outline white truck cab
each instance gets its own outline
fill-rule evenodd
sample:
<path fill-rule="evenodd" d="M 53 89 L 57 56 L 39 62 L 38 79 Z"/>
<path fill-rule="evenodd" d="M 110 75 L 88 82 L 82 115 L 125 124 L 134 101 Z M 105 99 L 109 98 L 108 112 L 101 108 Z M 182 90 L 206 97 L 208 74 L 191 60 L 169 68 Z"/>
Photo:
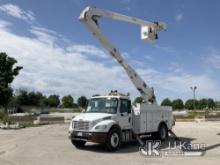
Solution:
<path fill-rule="evenodd" d="M 77 147 L 82 147 L 88 141 L 99 143 L 103 143 L 108 150 L 114 150 L 119 148 L 121 143 L 129 141 L 135 139 L 134 134 L 138 135 L 153 134 L 157 135 L 161 140 L 165 140 L 168 134 L 168 132 L 172 127 L 173 123 L 173 119 L 172 115 L 171 108 L 167 107 L 163 107 L 160 109 L 161 106 L 151 105 L 147 105 L 147 106 L 143 103 L 136 107 L 132 106 L 129 96 L 124 95 L 119 93 L 115 91 L 111 91 L 108 95 L 104 96 L 98 96 L 92 97 L 89 101 L 86 111 L 73 118 L 70 124 L 69 131 L 69 137 L 72 143 Z"/>

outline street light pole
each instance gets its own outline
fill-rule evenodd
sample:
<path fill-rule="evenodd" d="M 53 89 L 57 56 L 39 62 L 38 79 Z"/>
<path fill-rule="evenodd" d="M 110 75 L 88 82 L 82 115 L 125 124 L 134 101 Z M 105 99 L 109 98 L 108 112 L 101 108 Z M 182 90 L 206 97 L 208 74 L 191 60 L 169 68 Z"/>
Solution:
<path fill-rule="evenodd" d="M 197 86 L 194 86 L 189 88 L 193 91 L 193 101 L 194 111 L 196 108 L 195 103 L 196 99 L 195 92 L 197 88 Z"/>

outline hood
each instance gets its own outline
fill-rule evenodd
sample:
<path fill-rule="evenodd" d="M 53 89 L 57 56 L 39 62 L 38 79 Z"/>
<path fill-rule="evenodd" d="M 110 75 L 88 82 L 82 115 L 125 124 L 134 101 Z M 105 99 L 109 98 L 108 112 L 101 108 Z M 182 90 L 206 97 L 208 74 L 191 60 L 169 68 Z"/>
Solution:
<path fill-rule="evenodd" d="M 75 121 L 81 120 L 90 121 L 94 121 L 100 119 L 102 119 L 106 117 L 110 117 L 114 115 L 113 114 L 103 113 L 82 113 L 78 115 L 72 120 Z"/>

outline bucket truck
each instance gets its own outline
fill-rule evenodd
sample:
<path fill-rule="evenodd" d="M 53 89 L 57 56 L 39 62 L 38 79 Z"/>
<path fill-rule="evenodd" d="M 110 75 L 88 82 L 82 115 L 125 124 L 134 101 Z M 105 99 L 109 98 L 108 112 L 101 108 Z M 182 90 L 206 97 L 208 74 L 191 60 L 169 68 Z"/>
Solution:
<path fill-rule="evenodd" d="M 129 23 L 139 25 L 141 26 L 141 39 L 145 40 L 148 42 L 153 42 L 157 39 L 158 32 L 164 30 L 167 26 L 161 22 L 155 22 L 153 23 L 136 18 L 127 16 L 106 10 L 90 7 L 86 7 L 79 16 L 79 20 L 85 24 L 92 33 L 108 51 L 112 58 L 114 58 L 125 70 L 130 79 L 143 98 L 143 102 L 136 106 L 132 105 L 129 95 L 122 94 L 116 91 L 111 91 L 107 95 L 101 96 L 95 96 L 91 98 L 85 111 L 74 118 L 72 120 L 69 127 L 69 137 L 73 145 L 77 147 L 83 147 L 87 141 L 95 142 L 104 144 L 106 148 L 110 151 L 118 149 L 123 142 L 127 142 L 136 139 L 140 142 L 140 136 L 149 134 L 156 136 L 162 140 L 166 139 L 174 124 L 174 120 L 172 114 L 172 107 L 158 106 L 153 88 L 149 87 L 132 67 L 128 64 L 115 47 L 111 44 L 100 30 L 99 19 L 104 18 L 114 19 L 119 21 L 123 21 Z"/>

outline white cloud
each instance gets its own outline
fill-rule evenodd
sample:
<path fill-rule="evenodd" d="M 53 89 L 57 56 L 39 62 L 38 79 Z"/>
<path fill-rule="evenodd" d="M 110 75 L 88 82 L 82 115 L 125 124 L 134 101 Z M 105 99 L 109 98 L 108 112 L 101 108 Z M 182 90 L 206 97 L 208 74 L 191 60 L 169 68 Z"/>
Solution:
<path fill-rule="evenodd" d="M 173 47 L 167 46 L 163 46 L 156 44 L 155 43 L 154 47 L 162 51 L 169 53 L 176 53 L 176 51 Z"/>
<path fill-rule="evenodd" d="M 51 45 L 55 44 L 57 39 L 56 37 L 56 33 L 52 31 L 50 31 L 44 28 L 36 27 L 32 27 L 30 30 L 30 32 L 36 36 L 38 40 L 47 44 Z"/>
<path fill-rule="evenodd" d="M 169 71 L 172 72 L 179 73 L 183 73 L 183 69 L 182 69 L 181 65 L 175 62 L 171 62 L 168 68 Z"/>
<path fill-rule="evenodd" d="M 153 57 L 151 56 L 153 55 L 144 55 L 144 59 L 146 59 L 148 61 L 154 61 Z"/>
<path fill-rule="evenodd" d="M 54 93 L 62 95 L 71 94 L 76 97 L 82 95 L 90 96 L 97 93 L 104 94 L 113 88 L 125 93 L 129 91 L 132 95 L 132 97 L 139 95 L 135 88 L 128 78 L 124 70 L 120 66 L 113 63 L 110 65 L 106 65 L 107 61 L 114 61 L 102 50 L 93 45 L 73 44 L 64 47 L 54 43 L 55 42 L 62 42 L 60 39 L 59 34 L 53 35 L 54 39 L 50 37 L 51 33 L 57 33 L 47 29 L 31 28 L 30 31 L 35 34 L 34 37 L 17 35 L 10 31 L 10 23 L 4 21 L 0 21 L 0 37 L 1 35 L 0 45 L 1 51 L 5 51 L 11 56 L 15 57 L 18 61 L 18 65 L 22 65 L 24 68 L 12 84 L 15 89 L 24 88 L 26 89 L 40 91 L 46 94 L 52 94 Z M 156 92 L 160 99 L 167 97 L 178 97 L 182 98 L 191 96 L 190 86 L 197 85 L 200 97 L 211 97 L 220 99 L 220 97 L 216 91 L 220 91 L 220 86 L 218 82 L 207 75 L 199 75 L 187 74 L 183 72 L 179 73 L 172 72 L 170 73 L 164 73 L 151 68 L 142 67 L 136 64 L 135 68 L 140 74 L 149 86 L 154 86 Z M 101 59 L 103 61 L 91 59 L 89 55 L 95 56 L 97 59 Z M 128 52 L 123 55 L 129 56 Z"/>
<path fill-rule="evenodd" d="M 4 31 L 8 30 L 8 27 L 11 26 L 11 23 L 8 22 L 3 20 L 0 20 L 0 28 L 6 30 Z"/>
<path fill-rule="evenodd" d="M 24 20 L 24 21 L 29 22 L 34 21 L 35 19 L 34 13 L 31 11 L 26 11 L 22 10 L 19 6 L 12 4 L 8 4 L 10 3 L 2 5 L 0 7 L 0 11 L 4 12 L 9 15 L 16 18 Z"/>
<path fill-rule="evenodd" d="M 164 85 L 165 89 L 167 89 L 171 91 L 175 91 L 177 93 L 187 94 L 189 90 L 190 86 L 194 86 L 194 85 L 198 86 L 198 90 L 200 93 L 200 98 L 203 97 L 210 97 L 219 98 L 219 94 L 214 91 L 219 90 L 220 90 L 220 88 L 217 81 L 216 81 L 212 79 L 207 75 L 200 75 L 184 74 L 181 74 L 177 75 L 172 75 L 164 77 Z"/>
<path fill-rule="evenodd" d="M 211 55 L 205 58 L 206 62 L 210 65 L 209 66 L 219 69 L 220 69 L 220 52 L 217 51 L 213 51 Z"/>
<path fill-rule="evenodd" d="M 83 45 L 78 44 L 71 46 L 67 48 L 67 51 L 71 52 L 75 52 L 87 55 L 93 55 L 98 57 L 101 58 L 105 59 L 109 57 L 109 55 L 107 54 L 102 50 L 92 45 L 85 44 Z"/>
<path fill-rule="evenodd" d="M 183 13 L 180 13 L 176 15 L 175 18 L 176 22 L 181 22 L 183 19 Z"/>
<path fill-rule="evenodd" d="M 177 98 L 177 97 L 181 98 L 186 99 L 190 98 L 192 95 L 190 88 L 190 86 L 192 86 L 196 85 L 198 88 L 197 92 L 198 92 L 197 98 L 201 98 L 206 97 L 211 97 L 215 99 L 220 99 L 219 93 L 215 91 L 220 91 L 220 87 L 218 81 L 205 74 L 199 75 L 195 75 L 188 73 L 165 73 L 159 72 L 155 70 L 151 70 L 147 69 L 149 70 L 138 70 L 138 72 L 142 75 L 145 80 L 149 81 L 150 84 L 155 87 L 157 95 L 158 97 L 159 95 L 160 100 L 166 97 Z"/>
<path fill-rule="evenodd" d="M 111 68 L 105 66 L 101 63 L 89 60 L 85 54 L 90 54 L 95 55 L 99 58 L 104 58 L 104 54 L 102 50 L 90 45 L 73 45 L 67 48 L 58 47 L 54 47 L 54 45 L 44 41 L 38 37 L 28 37 L 16 35 L 12 33 L 4 28 L 0 28 L 0 34 L 1 38 L 0 43 L 1 51 L 5 51 L 11 56 L 15 57 L 24 68 L 14 82 L 13 87 L 17 89 L 22 88 L 41 91 L 47 94 L 56 93 L 63 95 L 69 93 L 76 96 L 85 95 L 90 96 L 95 93 L 104 93 L 111 89 L 119 89 L 123 91 L 124 82 L 129 79 L 125 78 L 122 79 L 123 71 L 120 67 L 114 66 Z M 46 32 L 44 35 L 48 35 Z"/>

